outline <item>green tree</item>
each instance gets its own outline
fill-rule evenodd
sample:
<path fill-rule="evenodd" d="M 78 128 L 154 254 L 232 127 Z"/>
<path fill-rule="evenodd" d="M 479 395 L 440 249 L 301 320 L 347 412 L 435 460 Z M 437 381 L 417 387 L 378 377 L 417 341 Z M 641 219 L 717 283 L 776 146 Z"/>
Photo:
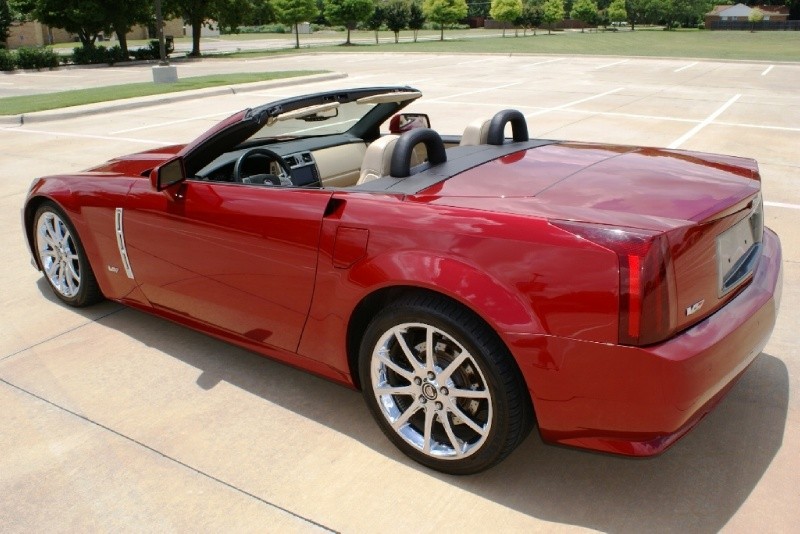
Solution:
<path fill-rule="evenodd" d="M 548 25 L 548 34 L 550 34 L 552 29 L 553 24 L 557 23 L 563 20 L 565 16 L 564 5 L 563 0 L 546 0 L 543 5 L 542 18 L 543 22 Z"/>
<path fill-rule="evenodd" d="M 344 25 L 347 30 L 347 39 L 345 44 L 350 46 L 351 42 L 350 36 L 352 30 L 356 29 L 358 23 L 366 21 L 370 16 L 375 8 L 372 0 L 324 0 L 324 9 L 325 17 L 333 24 L 337 24 Z"/>
<path fill-rule="evenodd" d="M 413 41 L 417 43 L 418 31 L 423 28 L 425 20 L 425 16 L 421 6 L 418 0 L 412 0 L 409 6 L 409 13 L 408 26 L 413 32 Z"/>
<path fill-rule="evenodd" d="M 597 6 L 593 0 L 577 0 L 574 4 L 570 15 L 572 19 L 581 20 L 584 24 L 581 28 L 581 32 L 584 33 L 584 25 L 594 25 L 598 16 L 597 10 Z"/>
<path fill-rule="evenodd" d="M 105 18 L 107 23 L 116 35 L 125 58 L 128 57 L 127 39 L 126 35 L 135 24 L 145 24 L 149 23 L 153 16 L 152 9 L 153 6 L 149 0 L 101 0 L 101 4 L 105 11 Z"/>
<path fill-rule="evenodd" d="M 503 22 L 503 38 L 505 35 L 505 31 L 507 23 L 513 24 L 518 17 L 522 14 L 522 0 L 492 0 L 491 5 L 490 14 L 493 19 Z"/>
<path fill-rule="evenodd" d="M 375 43 L 379 45 L 379 31 L 383 24 L 385 19 L 385 8 L 383 3 L 376 1 L 375 3 L 373 12 L 365 24 L 367 28 L 374 31 L 375 37 Z"/>
<path fill-rule="evenodd" d="M 387 27 L 394 33 L 395 39 L 395 43 L 399 43 L 399 33 L 409 25 L 411 4 L 405 0 L 391 0 L 383 5 L 384 17 Z"/>
<path fill-rule="evenodd" d="M 200 38 L 203 25 L 216 16 L 216 5 L 215 0 L 163 0 L 163 7 L 165 16 L 171 16 L 182 17 L 187 21 L 192 28 L 192 49 L 188 56 L 195 57 L 201 56 L 200 47 Z"/>
<path fill-rule="evenodd" d="M 274 6 L 277 20 L 283 24 L 293 25 L 295 30 L 296 42 L 295 48 L 299 48 L 299 34 L 298 23 L 305 22 L 314 19 L 319 13 L 316 0 L 274 0 Z"/>
<path fill-rule="evenodd" d="M 77 35 L 84 48 L 89 48 L 93 47 L 98 34 L 110 26 L 109 22 L 106 18 L 106 14 L 100 0 L 31 0 L 31 1 L 18 4 L 21 11 L 28 13 L 32 18 L 44 24 L 58 28 L 62 28 L 69 32 Z"/>
<path fill-rule="evenodd" d="M 490 2 L 487 0 L 466 0 L 468 8 L 467 16 L 472 17 L 483 17 L 485 18 L 489 16 L 490 8 Z"/>
<path fill-rule="evenodd" d="M 523 28 L 523 35 L 525 36 L 528 29 L 532 29 L 535 37 L 536 33 L 536 29 L 542 24 L 542 12 L 543 0 L 523 0 L 523 7 L 520 15 L 515 22 L 515 25 Z"/>
<path fill-rule="evenodd" d="M 248 23 L 253 19 L 255 8 L 251 0 L 216 0 L 215 13 L 220 32 L 228 34 L 238 34 L 240 31 L 239 27 Z"/>
<path fill-rule="evenodd" d="M 10 9 L 7 0 L 0 0 L 0 43 L 5 43 L 8 37 L 9 28 L 12 22 L 13 22 Z"/>
<path fill-rule="evenodd" d="M 440 40 L 443 41 L 443 32 L 445 24 L 453 24 L 466 17 L 468 10 L 465 0 L 423 0 L 422 9 L 426 18 L 432 22 L 440 25 Z"/>
<path fill-rule="evenodd" d="M 628 16 L 626 9 L 626 0 L 613 0 L 607 9 L 606 14 L 608 18 L 611 22 L 622 22 L 626 20 Z"/>
<path fill-rule="evenodd" d="M 748 16 L 748 20 L 751 26 L 751 32 L 755 32 L 755 25 L 763 21 L 764 17 L 764 12 L 757 8 L 751 10 Z"/>
<path fill-rule="evenodd" d="M 255 25 L 265 25 L 274 22 L 276 18 L 274 6 L 270 0 L 253 0 L 253 11 L 249 23 Z"/>
<path fill-rule="evenodd" d="M 790 12 L 789 16 L 789 20 L 796 20 L 800 19 L 800 0 L 785 0 L 785 5 L 789 8 Z"/>

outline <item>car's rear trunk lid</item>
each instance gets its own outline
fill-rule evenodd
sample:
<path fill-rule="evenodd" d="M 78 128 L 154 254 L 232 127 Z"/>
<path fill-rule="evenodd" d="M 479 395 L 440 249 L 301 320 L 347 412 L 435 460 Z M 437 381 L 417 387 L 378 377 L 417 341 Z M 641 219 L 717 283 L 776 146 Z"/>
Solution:
<path fill-rule="evenodd" d="M 470 170 L 415 195 L 416 200 L 470 208 L 530 215 L 550 219 L 641 229 L 665 233 L 668 239 L 676 289 L 676 329 L 681 330 L 701 320 L 725 304 L 749 279 L 758 256 L 763 222 L 757 162 L 749 159 L 674 150 L 574 143 L 560 143 L 514 153 Z"/>

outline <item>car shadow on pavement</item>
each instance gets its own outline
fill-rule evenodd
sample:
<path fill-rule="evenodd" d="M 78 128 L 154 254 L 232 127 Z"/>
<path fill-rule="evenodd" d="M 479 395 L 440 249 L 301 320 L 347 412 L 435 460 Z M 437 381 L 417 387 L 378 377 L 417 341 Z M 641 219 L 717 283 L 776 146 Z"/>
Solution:
<path fill-rule="evenodd" d="M 789 401 L 789 377 L 786 365 L 778 358 L 762 352 L 718 406 L 690 432 L 660 456 L 640 459 L 620 457 L 544 445 L 536 434 L 531 437 L 505 461 L 495 468 L 484 473 L 455 481 L 461 487 L 509 507 L 544 520 L 583 526 L 607 532 L 717 532 L 729 521 L 756 486 L 782 445 Z M 516 487 L 519 491 L 509 492 L 508 487 Z"/>
<path fill-rule="evenodd" d="M 763 352 L 727 396 L 700 424 L 661 456 L 643 459 L 624 458 L 543 444 L 536 431 L 507 459 L 488 471 L 474 476 L 456 477 L 433 472 L 406 458 L 388 442 L 371 418 L 359 394 L 338 385 L 132 309 L 101 318 L 99 322 L 200 370 L 197 385 L 205 391 L 225 382 L 343 434 L 392 459 L 456 487 L 538 519 L 610 532 L 717 532 L 729 521 L 758 483 L 781 447 L 788 409 L 789 379 L 787 367 L 780 359 Z"/>

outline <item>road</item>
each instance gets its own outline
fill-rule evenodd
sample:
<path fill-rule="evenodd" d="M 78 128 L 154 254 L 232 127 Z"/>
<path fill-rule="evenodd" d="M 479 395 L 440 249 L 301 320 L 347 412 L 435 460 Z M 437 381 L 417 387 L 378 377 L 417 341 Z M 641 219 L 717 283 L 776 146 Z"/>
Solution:
<path fill-rule="evenodd" d="M 316 54 L 243 61 L 212 60 L 178 65 L 179 75 L 245 70 L 332 69 L 348 73 L 347 79 L 283 87 L 20 125 L 0 125 L 0 246 L 5 253 L 0 283 L 0 405 L 5 416 L 0 421 L 0 524 L 5 532 L 54 531 L 252 531 L 517 532 L 796 532 L 800 511 L 797 475 L 800 470 L 800 317 L 800 188 L 798 184 L 800 133 L 800 65 L 613 57 Z M 429 113 L 435 130 L 457 134 L 472 120 L 511 106 L 526 114 L 531 136 L 704 150 L 757 158 L 761 165 L 767 224 L 780 234 L 784 249 L 784 293 L 778 323 L 768 346 L 716 410 L 662 456 L 642 461 L 544 445 L 535 433 L 500 466 L 474 477 L 449 477 L 427 470 L 406 459 L 380 434 L 357 393 L 112 302 L 77 311 L 58 304 L 29 262 L 18 214 L 31 179 L 41 175 L 83 169 L 120 154 L 189 140 L 234 110 L 300 92 L 380 84 L 411 84 L 425 93 L 409 110 Z M 147 66 L 110 69 L 77 69 L 3 77 L 2 91 L 22 93 L 33 84 L 69 86 L 150 79 Z"/>

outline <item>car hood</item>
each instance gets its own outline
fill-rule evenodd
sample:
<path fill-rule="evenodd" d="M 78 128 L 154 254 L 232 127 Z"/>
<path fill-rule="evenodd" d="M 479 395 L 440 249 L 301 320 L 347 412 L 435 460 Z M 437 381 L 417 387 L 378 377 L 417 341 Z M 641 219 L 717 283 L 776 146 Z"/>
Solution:
<path fill-rule="evenodd" d="M 172 145 L 115 158 L 105 163 L 87 170 L 84 174 L 112 176 L 143 176 L 148 174 L 150 170 L 162 163 L 172 158 L 182 150 L 185 145 Z"/>
<path fill-rule="evenodd" d="M 415 198 L 422 201 L 507 212 L 538 214 L 542 216 L 622 225 L 626 220 L 631 226 L 655 228 L 672 227 L 690 221 L 704 221 L 759 191 L 760 186 L 757 162 L 748 159 L 676 150 L 576 143 L 556 143 L 514 153 L 474 168 L 420 192 Z"/>

